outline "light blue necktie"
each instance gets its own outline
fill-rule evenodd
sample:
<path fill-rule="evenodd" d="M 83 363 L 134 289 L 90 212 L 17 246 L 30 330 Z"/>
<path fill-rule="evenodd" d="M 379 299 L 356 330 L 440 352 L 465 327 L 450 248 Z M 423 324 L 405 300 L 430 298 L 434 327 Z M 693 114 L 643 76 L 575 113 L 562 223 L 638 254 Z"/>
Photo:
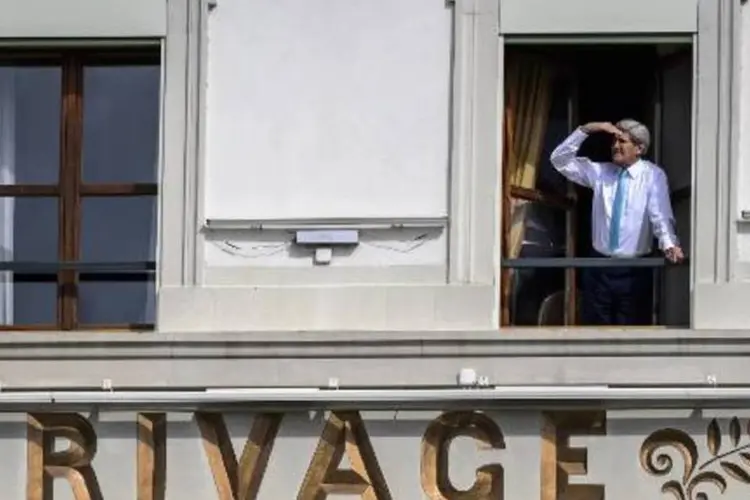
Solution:
<path fill-rule="evenodd" d="M 613 253 L 618 249 L 619 245 L 621 220 L 625 202 L 629 178 L 626 169 L 622 168 L 619 173 L 617 186 L 612 211 L 609 240 L 609 250 Z"/>

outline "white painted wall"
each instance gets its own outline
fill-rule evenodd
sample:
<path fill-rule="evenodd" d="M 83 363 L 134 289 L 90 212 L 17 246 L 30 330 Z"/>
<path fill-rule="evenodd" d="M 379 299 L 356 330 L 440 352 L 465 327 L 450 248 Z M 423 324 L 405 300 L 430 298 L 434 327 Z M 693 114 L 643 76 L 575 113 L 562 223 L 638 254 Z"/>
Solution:
<path fill-rule="evenodd" d="M 222 0 L 209 17 L 206 169 L 206 218 L 274 218 L 442 216 L 446 214 L 449 154 L 451 27 L 451 10 L 443 0 L 273 0 Z"/>
<path fill-rule="evenodd" d="M 378 217 L 447 217 L 451 74 L 452 10 L 441 0 L 327 0 L 315 3 L 305 0 L 224 0 L 209 15 L 205 217 L 223 219 L 296 219 Z M 283 230 L 207 232 L 204 245 L 205 283 L 214 285 L 303 284 L 326 282 L 445 282 L 447 261 L 447 232 L 443 227 L 392 231 L 378 229 L 362 231 L 360 246 L 335 251 L 331 265 L 314 270 L 313 251 L 293 245 L 293 232 Z M 421 266 L 393 275 L 368 273 L 367 268 Z M 246 268 L 245 274 L 225 269 Z"/>
<path fill-rule="evenodd" d="M 497 0 L 410 0 L 319 0 L 221 0 L 211 12 L 189 9 L 181 22 L 191 22 L 188 66 L 169 64 L 166 95 L 175 119 L 166 125 L 165 136 L 184 140 L 165 140 L 163 205 L 161 285 L 157 321 L 159 329 L 192 331 L 321 330 L 488 329 L 496 325 L 498 294 L 496 288 L 499 137 L 497 115 L 499 49 Z M 330 215 L 351 218 L 451 217 L 449 226 L 420 231 L 366 230 L 361 236 L 362 243 L 354 252 L 338 252 L 330 265 L 314 265 L 310 254 L 289 244 L 290 232 L 241 230 L 222 234 L 202 228 L 203 218 L 274 218 L 315 219 Z M 184 100 L 188 103 L 187 113 L 179 116 Z M 227 252 L 225 241 L 237 247 Z M 181 207 L 182 223 L 174 208 Z"/>

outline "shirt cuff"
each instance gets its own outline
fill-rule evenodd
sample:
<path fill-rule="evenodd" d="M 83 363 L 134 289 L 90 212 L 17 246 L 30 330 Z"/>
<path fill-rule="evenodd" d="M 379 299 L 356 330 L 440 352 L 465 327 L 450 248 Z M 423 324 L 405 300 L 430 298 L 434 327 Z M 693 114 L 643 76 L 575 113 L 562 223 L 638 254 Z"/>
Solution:
<path fill-rule="evenodd" d="M 661 250 L 665 251 L 678 246 L 677 238 L 670 234 L 666 234 L 661 238 L 660 242 Z"/>
<path fill-rule="evenodd" d="M 574 130 L 572 134 L 569 136 L 568 140 L 571 142 L 582 142 L 589 137 L 588 133 L 584 131 L 582 126 Z"/>
<path fill-rule="evenodd" d="M 562 145 L 567 148 L 571 148 L 577 150 L 589 136 L 583 129 L 579 127 L 572 132 L 565 140 Z"/>

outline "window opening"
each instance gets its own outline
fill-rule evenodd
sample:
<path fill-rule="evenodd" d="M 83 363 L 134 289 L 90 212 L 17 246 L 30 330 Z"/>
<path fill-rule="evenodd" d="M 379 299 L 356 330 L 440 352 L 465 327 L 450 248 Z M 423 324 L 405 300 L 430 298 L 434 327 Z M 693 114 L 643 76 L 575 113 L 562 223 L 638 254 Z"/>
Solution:
<path fill-rule="evenodd" d="M 632 260 L 592 258 L 591 209 L 592 191 L 568 181 L 550 164 L 550 154 L 576 127 L 592 121 L 609 121 L 614 123 L 624 118 L 634 118 L 647 125 L 651 133 L 651 145 L 645 159 L 660 165 L 667 173 L 677 235 L 685 253 L 690 247 L 690 232 L 692 77 L 692 49 L 690 45 L 644 44 L 572 45 L 507 45 L 505 55 L 505 101 L 503 121 L 504 140 L 501 311 L 501 326 L 545 326 L 584 325 L 585 278 L 590 270 L 617 264 L 650 268 L 653 275 L 651 318 L 647 326 L 689 326 L 689 269 L 686 261 L 679 265 L 668 265 L 660 253 Z M 610 161 L 612 139 L 606 134 L 594 134 L 587 139 L 578 154 L 599 161 Z"/>

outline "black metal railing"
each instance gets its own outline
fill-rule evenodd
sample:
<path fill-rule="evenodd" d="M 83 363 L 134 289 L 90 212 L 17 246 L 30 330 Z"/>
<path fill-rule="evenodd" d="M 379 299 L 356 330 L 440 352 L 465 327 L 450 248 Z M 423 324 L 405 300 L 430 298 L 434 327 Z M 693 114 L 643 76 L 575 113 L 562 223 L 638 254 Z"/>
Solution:
<path fill-rule="evenodd" d="M 631 258 L 591 257 L 527 257 L 501 260 L 501 268 L 517 270 L 526 269 L 575 269 L 598 268 L 623 268 L 627 267 L 650 268 L 652 273 L 653 280 L 652 301 L 654 324 L 662 324 L 661 312 L 662 296 L 664 290 L 662 281 L 664 271 L 669 268 L 686 266 L 689 262 L 687 258 L 678 264 L 671 263 L 663 257 L 655 256 L 651 257 Z"/>
<path fill-rule="evenodd" d="M 156 261 L 25 261 L 19 260 L 0 262 L 0 274 L 8 272 L 13 283 L 34 283 L 57 284 L 61 287 L 58 293 L 58 298 L 69 294 L 74 283 L 148 283 L 151 287 L 156 278 Z M 58 321 L 39 324 L 0 325 L 0 330 L 27 330 L 31 329 L 50 330 L 70 330 L 87 329 L 87 325 L 79 325 L 76 321 L 71 328 L 58 317 Z M 153 323 L 108 323 L 95 324 L 96 329 L 134 330 L 150 330 L 154 328 Z"/>
<path fill-rule="evenodd" d="M 152 261 L 110 262 L 54 261 L 7 261 L 0 263 L 0 272 L 12 272 L 14 282 L 36 282 L 43 283 L 56 282 L 58 278 L 58 273 L 62 271 L 77 271 L 79 281 L 88 282 L 149 282 L 155 280 L 156 262 Z"/>
<path fill-rule="evenodd" d="M 105 262 L 57 261 L 0 261 L 0 271 L 8 271 L 16 273 L 31 274 L 49 274 L 67 270 L 71 270 L 80 272 L 95 273 L 101 272 L 106 273 L 131 273 L 135 272 L 142 273 L 154 272 L 156 269 L 156 261 Z"/>
<path fill-rule="evenodd" d="M 676 266 L 688 264 L 686 260 L 679 264 L 671 264 L 663 257 L 623 258 L 577 257 L 527 257 L 529 258 L 506 259 L 501 261 L 501 267 L 514 269 L 543 268 L 598 268 L 631 267 L 660 268 L 668 266 Z"/>

